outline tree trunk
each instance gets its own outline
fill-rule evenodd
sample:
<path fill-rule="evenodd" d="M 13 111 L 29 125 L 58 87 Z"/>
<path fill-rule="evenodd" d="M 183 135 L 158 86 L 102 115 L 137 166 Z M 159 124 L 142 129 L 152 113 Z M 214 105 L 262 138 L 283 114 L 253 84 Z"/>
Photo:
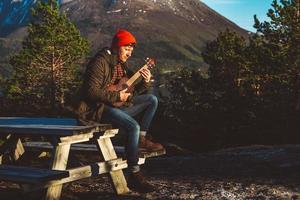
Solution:
<path fill-rule="evenodd" d="M 299 71 L 298 69 L 299 67 L 297 65 L 297 67 L 296 84 L 295 82 L 296 86 L 296 105 L 295 110 L 298 111 L 300 110 L 300 79 L 299 81 L 300 75 L 298 71 Z M 300 9 L 300 0 L 296 0 L 297 12 L 297 23 L 299 23 Z"/>
<path fill-rule="evenodd" d="M 51 93 L 49 94 L 51 94 L 50 99 L 51 103 L 51 107 L 54 111 L 55 107 L 55 100 L 56 88 L 55 73 L 56 69 L 54 68 L 56 68 L 55 63 L 54 50 L 52 53 L 52 64 L 51 68 L 52 66 L 51 73 L 51 84 L 50 82 L 51 86 L 50 84 L 51 89 Z"/>

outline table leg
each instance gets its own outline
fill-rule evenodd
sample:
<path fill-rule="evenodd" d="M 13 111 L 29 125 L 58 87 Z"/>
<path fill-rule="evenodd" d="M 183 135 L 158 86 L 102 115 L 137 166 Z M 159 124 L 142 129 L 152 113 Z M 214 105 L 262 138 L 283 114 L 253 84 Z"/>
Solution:
<path fill-rule="evenodd" d="M 21 141 L 20 138 L 13 136 L 9 134 L 6 135 L 1 138 L 5 141 L 4 142 L 0 147 L 0 164 L 3 164 L 3 158 L 5 153 L 9 152 L 9 155 L 13 161 L 15 161 L 19 159 L 23 154 L 25 151 Z"/>
<path fill-rule="evenodd" d="M 58 145 L 56 146 L 54 156 L 52 165 L 52 169 L 61 170 L 65 170 L 67 166 L 69 153 L 70 151 L 70 144 L 65 144 L 61 145 Z M 46 200 L 59 200 L 61 195 L 62 188 L 62 184 L 59 185 L 51 186 L 47 189 Z"/>
<path fill-rule="evenodd" d="M 18 160 L 24 153 L 25 151 L 22 143 L 20 139 L 21 138 L 16 138 L 15 141 L 16 142 L 15 145 L 15 149 L 13 153 L 13 156 L 14 160 Z"/>
<path fill-rule="evenodd" d="M 114 189 L 117 194 L 124 194 L 129 192 L 129 189 L 128 189 L 126 180 L 122 170 L 118 170 L 114 171 L 111 171 L 110 173 L 110 177 L 112 182 L 114 186 Z M 100 139 L 97 139 L 98 144 L 98 148 L 99 148 L 102 154 L 105 161 L 110 161 L 108 160 L 116 159 L 117 157 L 112 143 L 110 137 L 102 138 L 100 136 Z"/>
<path fill-rule="evenodd" d="M 4 156 L 4 155 L 9 147 L 9 138 L 12 136 L 9 134 L 3 134 L 5 135 L 1 135 L 0 138 L 0 139 L 4 141 L 3 142 L 0 146 L 0 164 L 3 164 Z"/>

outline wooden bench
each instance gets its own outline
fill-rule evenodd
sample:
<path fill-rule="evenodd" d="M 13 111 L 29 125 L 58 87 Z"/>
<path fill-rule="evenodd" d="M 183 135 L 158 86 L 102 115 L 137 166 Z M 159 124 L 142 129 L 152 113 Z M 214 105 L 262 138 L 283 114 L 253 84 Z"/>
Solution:
<path fill-rule="evenodd" d="M 59 180 L 63 178 L 65 178 L 69 176 L 69 172 L 64 170 L 63 171 L 59 170 L 43 169 L 38 168 L 26 167 L 7 165 L 0 165 L 0 174 L 1 180 L 16 182 L 23 183 L 38 184 L 49 181 L 54 180 Z"/>
<path fill-rule="evenodd" d="M 52 143 L 46 142 L 31 141 L 29 142 L 24 142 L 23 145 L 24 146 L 26 150 L 33 151 L 50 151 L 53 149 L 53 145 L 50 144 Z M 97 146 L 94 144 L 75 144 L 71 145 L 71 150 L 74 151 L 85 152 L 89 153 L 90 152 L 94 152 L 94 153 L 98 152 Z M 167 151 L 163 150 L 153 152 L 149 152 L 143 151 L 141 150 L 139 154 L 139 159 L 138 164 L 141 165 L 145 163 L 146 158 L 148 158 L 165 155 Z M 125 152 L 125 148 L 122 146 L 114 146 L 115 152 L 120 156 L 124 156 Z"/>
<path fill-rule="evenodd" d="M 29 187 L 21 187 L 25 191 L 34 190 L 43 187 L 47 187 L 45 199 L 50 200 L 57 200 L 60 198 L 63 184 L 66 183 L 101 174 L 108 173 L 114 190 L 118 194 L 126 194 L 129 190 L 122 170 L 127 168 L 127 161 L 117 157 L 110 139 L 117 134 L 118 130 L 113 128 L 108 124 L 96 124 L 89 126 L 78 126 L 76 119 L 58 118 L 29 118 L 7 117 L 0 117 L 0 136 L 4 143 L 0 146 L 0 165 L 10 160 L 1 159 L 7 157 L 14 162 L 18 160 L 25 152 L 22 142 L 24 138 L 30 139 L 36 139 L 40 141 L 44 138 L 53 145 L 52 157 L 49 161 L 51 170 L 67 171 L 70 175 L 64 178 L 52 180 L 37 184 L 25 184 Z M 105 159 L 101 162 L 94 162 L 72 168 L 67 168 L 69 159 L 70 148 L 72 144 L 82 143 L 90 141 L 97 145 L 98 153 Z M 19 174 L 19 170 L 14 168 L 10 168 L 11 173 L 15 173 L 15 177 Z M 0 180 L 8 179 L 2 173 Z M 27 176 L 32 176 L 31 172 L 27 171 Z M 14 178 L 17 183 L 21 182 Z M 35 168 L 29 167 L 35 170 Z"/>
<path fill-rule="evenodd" d="M 13 181 L 19 183 L 30 183 L 30 186 L 24 189 L 25 191 L 38 189 L 48 187 L 45 199 L 50 200 L 58 200 L 61 194 L 62 184 L 105 173 L 109 173 L 113 188 L 117 194 L 123 194 L 129 192 L 127 185 L 122 169 L 127 168 L 127 161 L 117 157 L 117 153 L 124 153 L 124 147 L 114 147 L 111 141 L 111 137 L 113 137 L 117 134 L 118 130 L 113 128 L 108 124 L 101 124 L 93 126 L 77 126 L 77 120 L 69 118 L 40 118 L 0 117 L 0 136 L 6 142 L 0 146 L 0 163 L 3 170 L 0 170 L 0 180 Z M 41 169 L 30 167 L 24 167 L 22 168 L 3 164 L 1 159 L 7 151 L 11 151 L 13 160 L 18 160 L 27 149 L 47 149 L 52 151 L 53 155 L 50 165 L 51 169 Z M 67 169 L 68 159 L 70 150 L 94 152 L 102 156 L 105 161 L 99 162 L 95 162 L 81 166 Z M 143 164 L 146 158 L 165 154 L 165 151 L 141 154 L 139 164 Z M 39 137 L 44 137 L 52 143 L 47 143 L 40 139 L 39 141 L 21 142 L 24 137 L 34 138 Z"/>

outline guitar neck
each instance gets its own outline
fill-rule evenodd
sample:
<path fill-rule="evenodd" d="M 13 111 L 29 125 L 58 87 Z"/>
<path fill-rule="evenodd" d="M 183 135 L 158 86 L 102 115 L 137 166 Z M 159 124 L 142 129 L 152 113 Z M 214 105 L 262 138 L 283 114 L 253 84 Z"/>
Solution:
<path fill-rule="evenodd" d="M 149 66 L 145 65 L 144 66 L 139 69 L 141 70 L 139 70 L 128 80 L 127 80 L 126 84 L 129 88 L 141 75 L 139 71 L 148 67 Z"/>

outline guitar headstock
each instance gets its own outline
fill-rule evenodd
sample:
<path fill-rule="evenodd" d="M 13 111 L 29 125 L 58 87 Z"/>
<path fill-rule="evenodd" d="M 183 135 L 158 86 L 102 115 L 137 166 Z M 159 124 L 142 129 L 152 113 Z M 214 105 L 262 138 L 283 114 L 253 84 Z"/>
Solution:
<path fill-rule="evenodd" d="M 146 64 L 149 69 L 150 69 L 156 65 L 154 64 L 156 64 L 154 59 L 150 58 L 146 58 Z"/>

